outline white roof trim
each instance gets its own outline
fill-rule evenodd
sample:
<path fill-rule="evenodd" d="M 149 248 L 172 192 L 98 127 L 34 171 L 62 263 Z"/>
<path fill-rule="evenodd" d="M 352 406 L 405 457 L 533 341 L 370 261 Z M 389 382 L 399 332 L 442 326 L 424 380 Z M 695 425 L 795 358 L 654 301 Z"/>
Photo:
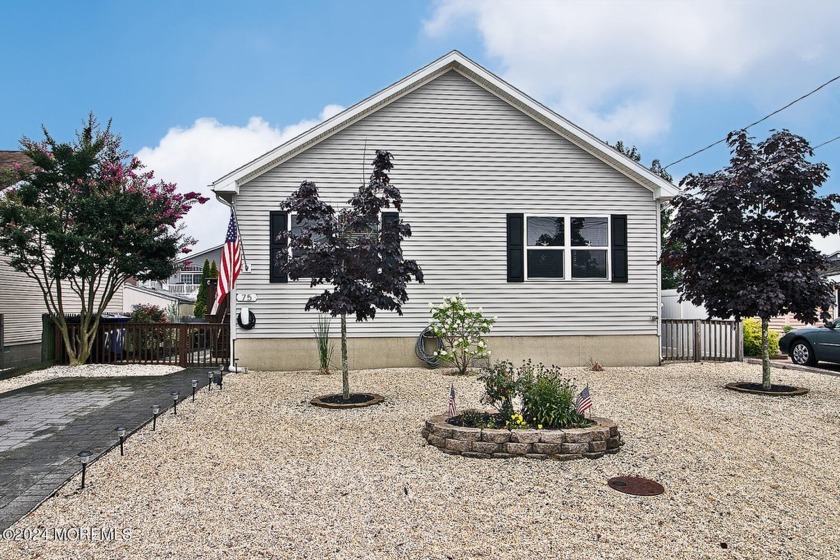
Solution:
<path fill-rule="evenodd" d="M 603 142 L 531 98 L 457 51 L 453 51 L 436 61 L 272 150 L 215 181 L 210 186 L 216 194 L 238 193 L 239 187 L 276 166 L 388 104 L 418 88 L 446 72 L 454 70 L 521 110 L 587 152 L 651 191 L 655 199 L 669 199 L 680 193 L 676 186 L 656 175 L 640 164 L 628 158 Z"/>
<path fill-rule="evenodd" d="M 192 260 L 206 254 L 220 249 L 224 247 L 224 244 L 219 244 L 219 245 L 197 252 L 193 253 L 193 252 L 188 253 L 183 257 L 176 259 L 176 263 L 181 263 Z"/>

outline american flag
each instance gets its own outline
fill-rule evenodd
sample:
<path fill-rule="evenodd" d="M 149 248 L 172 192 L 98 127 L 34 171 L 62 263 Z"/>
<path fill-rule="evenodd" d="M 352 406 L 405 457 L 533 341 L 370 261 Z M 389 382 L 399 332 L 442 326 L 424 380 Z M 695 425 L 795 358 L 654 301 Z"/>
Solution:
<path fill-rule="evenodd" d="M 589 391 L 588 384 L 577 396 L 575 400 L 575 406 L 577 413 L 582 415 L 586 410 L 590 409 L 592 405 L 592 402 Z"/>
<path fill-rule="evenodd" d="M 449 405 L 449 410 L 448 408 L 450 418 L 456 416 L 457 416 L 457 409 L 455 399 L 455 395 L 454 384 L 450 384 Z"/>
<path fill-rule="evenodd" d="M 233 209 L 231 209 L 231 215 L 226 235 L 225 244 L 222 249 L 221 266 L 219 272 L 218 283 L 215 301 L 210 314 L 216 314 L 221 303 L 233 287 L 240 272 L 242 264 L 241 245 L 238 233 L 238 229 Z"/>

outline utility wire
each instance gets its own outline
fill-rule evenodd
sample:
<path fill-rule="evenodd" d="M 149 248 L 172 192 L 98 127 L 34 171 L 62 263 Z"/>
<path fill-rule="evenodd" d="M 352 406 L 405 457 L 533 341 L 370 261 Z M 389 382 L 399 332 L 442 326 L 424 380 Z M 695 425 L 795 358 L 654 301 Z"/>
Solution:
<path fill-rule="evenodd" d="M 822 143 L 812 148 L 812 150 L 816 150 L 816 149 L 826 145 L 840 139 L 840 136 L 836 136 L 838 137 L 832 138 L 832 139 Z"/>
<path fill-rule="evenodd" d="M 746 130 L 762 122 L 788 108 L 813 94 L 835 81 L 840 80 L 840 75 L 838 75 L 811 91 L 794 100 L 781 108 L 776 110 L 762 118 L 742 128 L 741 130 Z M 674 162 L 667 165 L 662 169 L 667 169 L 672 166 L 701 153 L 717 145 L 726 141 L 725 137 Z M 816 147 L 824 146 L 827 142 Z M 838 138 L 828 141 L 830 142 Z"/>

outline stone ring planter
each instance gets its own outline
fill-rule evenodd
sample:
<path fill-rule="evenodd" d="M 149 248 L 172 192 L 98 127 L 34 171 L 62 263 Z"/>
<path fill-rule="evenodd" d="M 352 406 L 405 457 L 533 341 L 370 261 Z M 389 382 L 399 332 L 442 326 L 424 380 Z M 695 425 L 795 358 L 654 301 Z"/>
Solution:
<path fill-rule="evenodd" d="M 427 420 L 421 434 L 429 444 L 438 448 L 445 453 L 473 458 L 507 458 L 520 456 L 535 459 L 546 459 L 565 460 L 585 458 L 595 459 L 601 457 L 606 453 L 617 453 L 623 441 L 615 423 L 608 419 L 592 417 L 593 427 L 557 430 L 468 428 L 455 426 L 448 423 L 446 415 L 437 415 Z"/>
<path fill-rule="evenodd" d="M 800 396 L 808 393 L 810 389 L 799 387 L 776 384 L 772 384 L 769 391 L 763 390 L 761 383 L 742 382 L 726 383 L 725 388 L 730 390 L 747 393 L 771 396 Z"/>
<path fill-rule="evenodd" d="M 366 407 L 376 405 L 384 401 L 384 397 L 378 394 L 372 393 L 350 393 L 350 401 L 343 401 L 342 394 L 326 395 L 313 398 L 309 403 L 315 406 L 332 409 L 349 409 Z"/>

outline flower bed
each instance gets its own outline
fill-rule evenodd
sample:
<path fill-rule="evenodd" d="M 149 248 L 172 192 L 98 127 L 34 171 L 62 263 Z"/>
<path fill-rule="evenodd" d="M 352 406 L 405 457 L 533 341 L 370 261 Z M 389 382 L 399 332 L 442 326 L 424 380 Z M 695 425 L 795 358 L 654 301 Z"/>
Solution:
<path fill-rule="evenodd" d="M 500 429 L 460 427 L 447 423 L 447 415 L 437 415 L 427 420 L 421 433 L 428 443 L 446 453 L 474 458 L 507 458 L 519 456 L 536 459 L 567 460 L 585 458 L 595 459 L 601 457 L 606 453 L 616 453 L 623 444 L 617 425 L 609 419 L 593 417 L 594 425 L 590 427 L 553 430 L 525 429 Z"/>

